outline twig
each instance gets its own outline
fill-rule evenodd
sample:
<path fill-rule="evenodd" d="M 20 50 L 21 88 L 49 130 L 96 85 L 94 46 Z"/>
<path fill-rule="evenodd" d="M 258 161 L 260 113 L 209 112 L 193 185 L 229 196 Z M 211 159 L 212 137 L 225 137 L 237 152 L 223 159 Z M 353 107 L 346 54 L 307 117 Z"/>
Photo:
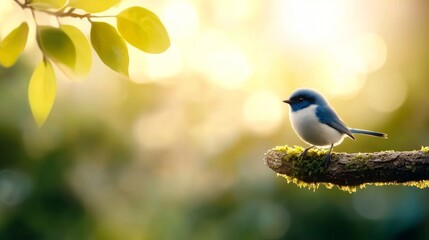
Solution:
<path fill-rule="evenodd" d="M 55 11 L 54 11 L 43 9 L 37 9 L 30 4 L 30 3 L 26 1 L 22 3 L 18 0 L 14 0 L 14 2 L 18 4 L 22 9 L 30 9 L 34 14 L 34 11 L 40 12 L 57 17 L 57 18 L 68 17 L 84 19 L 85 18 L 89 21 L 91 21 L 91 18 L 112 18 L 116 16 L 110 15 L 103 16 L 97 15 L 93 15 L 89 13 L 79 14 L 74 12 L 75 8 L 70 8 L 67 12 L 63 11 L 66 9 L 62 9 Z"/>
<path fill-rule="evenodd" d="M 289 182 L 293 182 L 301 186 L 313 188 L 317 188 L 320 184 L 324 184 L 329 188 L 336 186 L 344 190 L 351 191 L 355 191 L 357 187 L 363 187 L 367 184 L 386 185 L 399 185 L 416 186 L 422 188 L 429 187 L 429 147 L 423 147 L 418 151 L 412 151 L 396 152 L 392 151 L 369 153 L 333 153 L 330 164 L 325 170 L 322 165 L 324 159 L 326 155 L 326 151 L 316 150 L 310 150 L 304 159 L 299 159 L 299 155 L 304 148 L 298 147 L 292 148 L 287 146 L 270 149 L 265 155 L 264 162 L 269 167 L 280 175 L 285 177 Z"/>

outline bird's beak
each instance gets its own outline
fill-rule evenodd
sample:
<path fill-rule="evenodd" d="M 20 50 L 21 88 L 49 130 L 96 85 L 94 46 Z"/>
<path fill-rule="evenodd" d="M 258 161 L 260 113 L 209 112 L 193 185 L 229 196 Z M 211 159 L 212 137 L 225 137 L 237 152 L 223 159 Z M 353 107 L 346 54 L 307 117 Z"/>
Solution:
<path fill-rule="evenodd" d="M 284 100 L 283 102 L 289 104 L 291 104 L 291 101 L 287 99 L 288 100 Z"/>

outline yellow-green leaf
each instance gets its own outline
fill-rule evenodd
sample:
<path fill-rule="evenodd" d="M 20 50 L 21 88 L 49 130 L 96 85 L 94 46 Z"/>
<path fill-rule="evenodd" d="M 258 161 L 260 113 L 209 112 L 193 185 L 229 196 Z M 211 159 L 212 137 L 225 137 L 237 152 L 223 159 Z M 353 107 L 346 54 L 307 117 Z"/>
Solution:
<path fill-rule="evenodd" d="M 92 13 L 101 12 L 106 10 L 119 3 L 122 0 L 70 0 L 69 6 L 73 8 L 81 9 L 87 12 Z"/>
<path fill-rule="evenodd" d="M 10 66 L 14 65 L 22 51 L 24 50 L 27 40 L 29 28 L 27 23 L 24 22 L 10 33 L 6 37 L 6 38 L 1 41 L 0 46 L 0 64 L 6 67 L 10 67 Z"/>
<path fill-rule="evenodd" d="M 120 33 L 128 43 L 143 51 L 150 53 L 160 53 L 169 48 L 170 44 L 169 36 L 164 26 L 158 17 L 153 12 L 141 7 L 133 7 L 126 9 L 117 15 L 117 26 Z"/>
<path fill-rule="evenodd" d="M 103 22 L 92 22 L 91 33 L 90 31 L 91 42 L 94 49 L 102 61 L 109 67 L 113 70 L 128 76 L 128 70 L 129 60 L 128 51 L 126 43 L 118 33 L 115 28 L 108 24 Z"/>
<path fill-rule="evenodd" d="M 61 25 L 61 29 L 65 32 L 72 41 L 76 51 L 76 59 L 75 66 L 73 70 L 73 76 L 80 78 L 85 77 L 89 72 L 91 68 L 92 62 L 92 58 L 91 49 L 87 39 L 83 33 L 77 28 L 71 25 Z"/>
<path fill-rule="evenodd" d="M 47 26 L 39 26 L 39 44 L 43 53 L 56 63 L 59 64 L 63 64 L 72 70 L 75 69 L 76 61 L 76 50 L 74 45 L 72 41 L 68 35 L 64 31 L 60 29 Z"/>
<path fill-rule="evenodd" d="M 59 9 L 66 5 L 67 0 L 30 0 L 29 3 L 32 7 L 43 10 L 52 8 L 53 9 Z"/>
<path fill-rule="evenodd" d="M 56 91 L 56 79 L 54 71 L 51 63 L 44 59 L 36 68 L 33 73 L 29 84 L 28 93 L 30 107 L 34 118 L 39 127 L 41 127 L 47 118 L 50 112 L 55 99 Z"/>

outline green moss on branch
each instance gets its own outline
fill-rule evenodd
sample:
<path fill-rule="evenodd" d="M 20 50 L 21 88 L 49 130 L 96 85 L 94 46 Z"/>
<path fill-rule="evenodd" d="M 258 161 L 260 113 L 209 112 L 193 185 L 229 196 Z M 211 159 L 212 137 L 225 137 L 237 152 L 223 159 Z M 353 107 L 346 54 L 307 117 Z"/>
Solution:
<path fill-rule="evenodd" d="M 327 150 L 311 149 L 307 154 L 303 160 L 298 158 L 304 149 L 300 147 L 279 146 L 269 150 L 265 155 L 264 161 L 266 165 L 290 182 L 294 183 L 301 187 L 306 187 L 312 189 L 316 189 L 321 185 L 325 185 L 328 189 L 336 186 L 340 189 L 351 192 L 355 192 L 357 188 L 363 188 L 366 184 L 385 185 L 396 185 L 413 186 L 421 188 L 429 187 L 429 147 L 423 147 L 418 151 L 408 151 L 400 152 L 390 151 L 370 153 L 333 153 L 330 164 L 327 169 L 324 169 L 322 164 L 327 154 Z"/>

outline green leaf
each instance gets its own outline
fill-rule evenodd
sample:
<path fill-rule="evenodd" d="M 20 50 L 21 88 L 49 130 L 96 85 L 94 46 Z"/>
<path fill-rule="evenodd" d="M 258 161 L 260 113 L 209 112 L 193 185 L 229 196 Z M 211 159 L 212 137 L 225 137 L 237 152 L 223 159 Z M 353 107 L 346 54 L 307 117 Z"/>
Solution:
<path fill-rule="evenodd" d="M 113 70 L 128 76 L 128 70 L 129 60 L 128 51 L 126 43 L 118 33 L 115 28 L 108 24 L 103 22 L 92 22 L 91 33 L 90 31 L 91 42 L 94 49 L 102 61 L 109 67 Z"/>
<path fill-rule="evenodd" d="M 72 42 L 75 48 L 76 52 L 76 57 L 75 66 L 73 70 L 73 76 L 80 78 L 87 76 L 91 68 L 92 62 L 92 58 L 91 49 L 87 39 L 83 33 L 77 28 L 71 25 L 61 25 L 61 30 L 68 35 Z M 67 72 L 66 73 L 68 76 Z"/>
<path fill-rule="evenodd" d="M 28 93 L 30 107 L 34 118 L 39 127 L 41 127 L 47 118 L 50 112 L 54 102 L 56 93 L 56 79 L 54 71 L 51 63 L 44 59 L 36 68 L 33 73 L 29 84 Z"/>
<path fill-rule="evenodd" d="M 26 45 L 29 29 L 28 24 L 24 22 L 16 28 L 3 39 L 0 44 L 0 64 L 6 67 L 10 67 L 10 66 L 14 65 L 20 55 L 24 49 Z"/>
<path fill-rule="evenodd" d="M 55 9 L 59 9 L 65 6 L 67 0 L 30 0 L 29 3 L 31 6 L 35 8 L 40 10 L 44 10 L 52 8 Z"/>
<path fill-rule="evenodd" d="M 76 61 L 76 50 L 74 46 L 73 42 L 70 38 L 64 31 L 60 29 L 47 26 L 39 26 L 39 44 L 44 55 L 48 56 L 53 61 L 58 64 L 63 64 L 70 69 L 75 69 Z"/>
<path fill-rule="evenodd" d="M 126 9 L 117 15 L 117 28 L 120 33 L 128 43 L 143 51 L 150 53 L 160 53 L 169 48 L 170 44 L 169 36 L 164 26 L 158 17 L 153 12 L 141 7 L 133 7 Z"/>
<path fill-rule="evenodd" d="M 69 7 L 80 9 L 81 9 L 87 12 L 92 13 L 101 12 L 106 10 L 119 3 L 122 0 L 70 0 Z"/>

